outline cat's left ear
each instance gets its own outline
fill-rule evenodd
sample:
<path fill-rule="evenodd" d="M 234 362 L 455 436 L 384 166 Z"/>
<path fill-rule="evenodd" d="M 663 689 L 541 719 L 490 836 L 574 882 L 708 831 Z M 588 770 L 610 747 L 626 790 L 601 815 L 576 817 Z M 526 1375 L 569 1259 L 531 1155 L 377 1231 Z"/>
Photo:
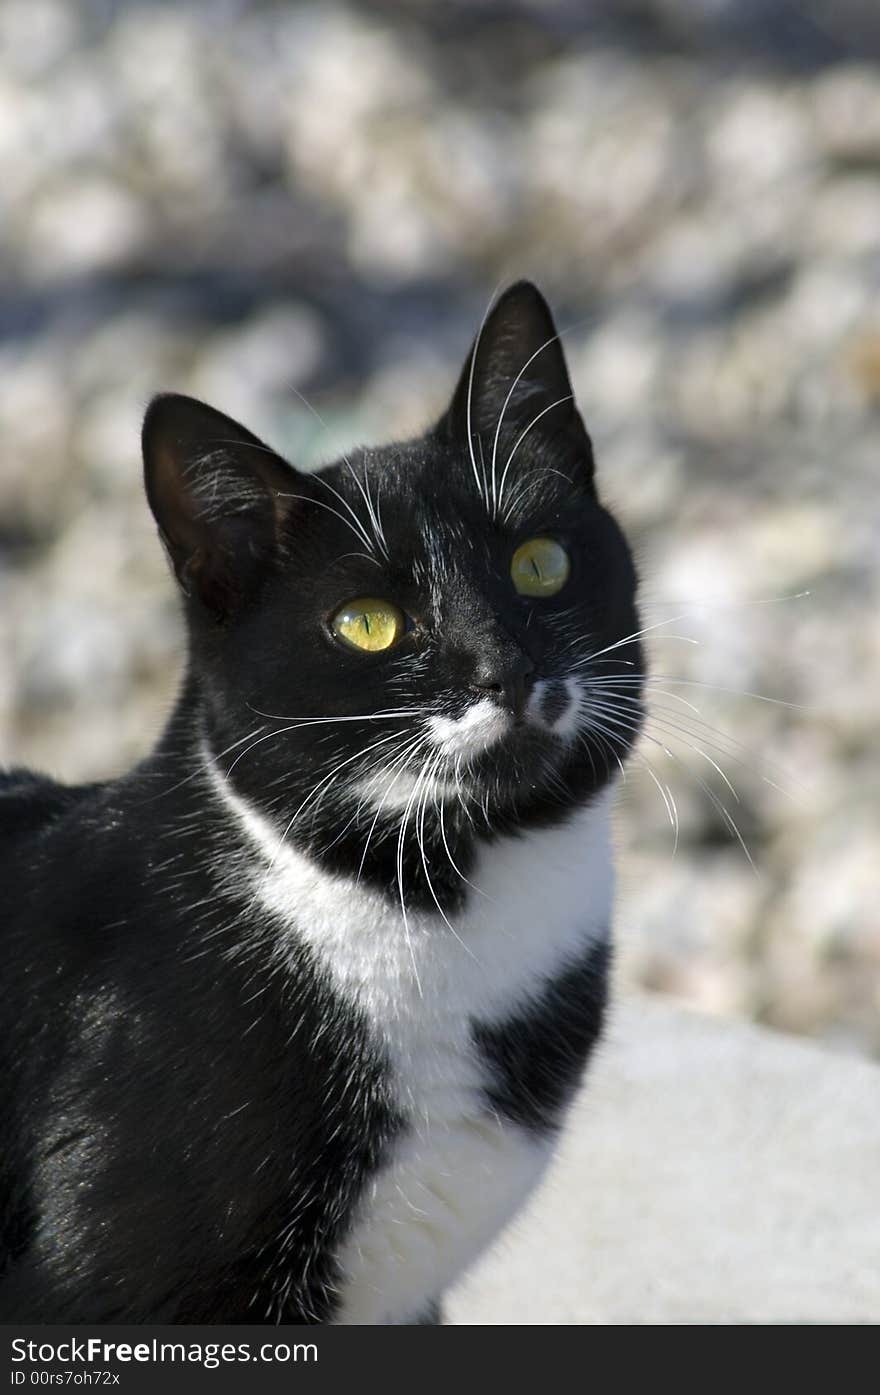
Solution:
<path fill-rule="evenodd" d="M 593 449 L 575 401 L 557 330 L 545 299 L 533 284 L 522 280 L 507 288 L 491 307 L 466 360 L 449 409 L 440 425 L 455 439 L 482 452 L 484 462 L 498 448 L 508 455 L 522 436 L 524 449 L 529 438 L 548 446 L 569 464 L 577 465 L 582 481 L 593 481 Z"/>
<path fill-rule="evenodd" d="M 142 438 L 146 492 L 164 545 L 183 591 L 197 600 L 219 620 L 228 617 L 254 589 L 278 547 L 282 528 L 301 479 L 295 470 L 236 421 L 196 400 L 182 395 L 168 394 L 154 398 L 145 416 Z"/>

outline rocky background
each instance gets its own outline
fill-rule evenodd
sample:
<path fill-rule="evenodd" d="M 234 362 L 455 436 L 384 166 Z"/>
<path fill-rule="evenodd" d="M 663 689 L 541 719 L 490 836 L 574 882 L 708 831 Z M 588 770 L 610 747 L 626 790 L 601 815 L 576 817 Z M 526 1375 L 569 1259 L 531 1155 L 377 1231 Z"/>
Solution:
<path fill-rule="evenodd" d="M 540 0 L 370 4 L 2 0 L 0 33 L 0 756 L 73 779 L 117 772 L 148 748 L 167 714 L 179 672 L 182 640 L 172 588 L 141 492 L 137 428 L 152 392 L 171 387 L 204 396 L 304 463 L 330 458 L 349 443 L 417 429 L 441 407 L 493 287 L 525 273 L 543 285 L 563 326 L 575 384 L 599 454 L 604 491 L 638 545 L 656 677 L 655 716 L 621 799 L 623 973 L 653 988 L 866 1053 L 880 1053 L 880 758 L 878 754 L 880 485 L 880 6 L 854 0 Z"/>

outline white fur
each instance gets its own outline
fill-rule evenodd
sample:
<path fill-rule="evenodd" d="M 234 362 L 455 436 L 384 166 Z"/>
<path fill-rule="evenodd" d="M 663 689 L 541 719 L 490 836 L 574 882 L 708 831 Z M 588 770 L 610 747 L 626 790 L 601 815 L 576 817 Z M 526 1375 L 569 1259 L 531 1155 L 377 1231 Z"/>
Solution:
<path fill-rule="evenodd" d="M 427 721 L 428 734 L 434 747 L 450 761 L 459 763 L 482 753 L 503 738 L 513 726 L 513 718 L 488 697 L 472 703 L 458 719 L 435 713 Z M 393 764 L 387 769 L 379 769 L 359 782 L 357 792 L 361 799 L 387 812 L 411 809 L 416 798 L 453 800 L 457 797 L 458 784 L 437 774 L 426 776 L 424 772 L 415 773 Z M 576 679 L 569 678 L 563 681 L 569 698 L 567 706 L 555 721 L 548 723 L 542 714 L 542 705 L 548 682 L 542 679 L 535 685 L 526 710 L 526 717 L 534 725 L 568 742 L 579 729 L 581 716 L 581 691 Z"/>
<path fill-rule="evenodd" d="M 251 872 L 258 897 L 288 931 L 306 937 L 341 993 L 360 1006 L 391 1060 L 398 1106 L 411 1123 L 386 1166 L 369 1182 L 339 1256 L 342 1275 L 340 1323 L 398 1323 L 415 1317 L 475 1259 L 533 1189 L 548 1159 L 549 1145 L 488 1113 L 482 1091 L 489 1082 L 487 1069 L 471 1038 L 472 1022 L 499 1022 L 532 999 L 546 980 L 607 932 L 613 879 L 609 830 L 610 790 L 560 828 L 500 839 L 482 850 L 471 878 L 482 894 L 473 893 L 452 930 L 437 913 L 408 913 L 369 888 L 327 873 L 280 838 L 272 824 L 236 794 L 212 764 L 213 785 L 258 852 Z"/>
<path fill-rule="evenodd" d="M 427 723 L 430 734 L 437 748 L 452 757 L 477 755 L 497 742 L 510 730 L 512 718 L 489 698 L 482 698 L 468 707 L 460 718 L 455 719 L 440 715 L 431 716 Z"/>
<path fill-rule="evenodd" d="M 554 733 L 564 739 L 570 739 L 580 730 L 582 719 L 582 692 L 581 687 L 577 680 L 570 677 L 563 681 L 569 697 L 569 705 L 560 715 L 553 724 L 552 729 Z"/>
<path fill-rule="evenodd" d="M 534 685 L 530 694 L 525 713 L 527 720 L 532 724 L 546 730 L 547 724 L 543 717 L 542 706 L 545 694 L 549 685 L 548 680 L 538 680 Z"/>
<path fill-rule="evenodd" d="M 526 715 L 529 721 L 567 742 L 580 731 L 582 714 L 582 689 L 577 679 L 570 677 L 562 680 L 568 697 L 568 704 L 554 721 L 548 723 L 543 714 L 543 703 L 550 681 L 541 679 L 535 684 L 527 708 Z M 552 680 L 555 687 L 559 680 Z"/>
<path fill-rule="evenodd" d="M 380 769 L 358 782 L 355 788 L 359 798 L 386 812 L 400 811 L 412 808 L 416 798 L 435 803 L 438 799 L 451 800 L 456 797 L 456 786 L 450 782 L 434 777 L 426 777 L 423 771 L 413 772 L 392 766 L 387 769 Z"/>

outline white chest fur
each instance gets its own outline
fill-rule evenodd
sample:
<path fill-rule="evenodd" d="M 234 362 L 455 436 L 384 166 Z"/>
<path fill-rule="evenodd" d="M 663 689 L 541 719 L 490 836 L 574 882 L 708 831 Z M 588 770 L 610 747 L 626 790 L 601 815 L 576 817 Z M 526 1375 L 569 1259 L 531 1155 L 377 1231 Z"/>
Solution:
<path fill-rule="evenodd" d="M 450 928 L 438 913 L 409 913 L 405 924 L 401 909 L 367 888 L 328 873 L 279 839 L 273 828 L 213 772 L 216 788 L 264 856 L 255 869 L 259 899 L 282 921 L 294 921 L 343 994 L 359 1005 L 391 1060 L 398 1107 L 410 1123 L 388 1163 L 369 1183 L 338 1257 L 343 1278 L 339 1322 L 359 1324 L 402 1322 L 414 1318 L 471 1263 L 520 1205 L 538 1180 L 548 1158 L 549 1145 L 487 1112 L 483 1091 L 489 1082 L 488 1070 L 472 1039 L 472 1024 L 500 1022 L 535 996 L 543 983 L 608 931 L 613 879 L 609 829 L 610 791 L 563 827 L 500 840 L 485 847 L 471 876 L 476 892 Z"/>

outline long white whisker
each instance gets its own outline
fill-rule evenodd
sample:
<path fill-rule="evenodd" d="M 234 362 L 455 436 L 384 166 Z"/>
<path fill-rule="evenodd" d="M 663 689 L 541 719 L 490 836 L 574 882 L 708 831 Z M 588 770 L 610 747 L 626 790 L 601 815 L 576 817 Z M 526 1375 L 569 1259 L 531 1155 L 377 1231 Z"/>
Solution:
<path fill-rule="evenodd" d="M 548 476 L 555 475 L 563 479 L 569 490 L 573 488 L 571 477 L 561 471 L 549 466 L 545 466 L 540 469 L 527 470 L 519 479 L 519 486 L 513 493 L 504 509 L 503 518 L 507 521 L 511 520 L 518 508 L 522 508 L 531 495 L 545 486 Z M 499 505 L 502 496 L 499 492 Z M 529 483 L 532 476 L 536 477 Z"/>
<path fill-rule="evenodd" d="M 680 828 L 677 806 L 669 785 L 660 780 L 644 753 L 636 750 L 631 752 L 632 758 L 644 767 L 658 790 L 673 832 L 673 845 L 672 856 L 674 857 L 678 849 Z M 613 739 L 617 739 L 617 735 L 601 722 L 593 721 L 590 726 L 590 734 L 598 737 L 607 746 L 603 732 Z M 619 756 L 613 752 L 618 762 L 625 779 L 625 772 Z"/>
<path fill-rule="evenodd" d="M 760 878 L 760 874 L 738 827 L 730 812 L 706 782 L 692 770 L 688 771 L 691 776 L 703 790 L 739 843 L 755 875 Z M 644 738 L 659 746 L 662 751 L 682 769 L 689 770 L 681 760 L 664 742 L 648 733 L 643 733 Z M 605 722 L 624 730 L 635 730 L 633 722 L 627 722 L 619 713 L 612 716 L 605 715 Z"/>
<path fill-rule="evenodd" d="M 360 881 L 366 861 L 371 840 L 386 802 L 400 776 L 404 773 L 407 761 L 416 754 L 421 745 L 427 743 L 429 738 L 425 734 L 420 734 L 407 744 L 402 751 L 395 757 L 387 768 L 386 774 L 393 774 L 378 805 L 367 835 L 356 878 L 356 882 Z"/>
<path fill-rule="evenodd" d="M 499 487 L 499 494 L 503 495 L 505 481 L 513 459 L 521 443 L 541 418 L 554 408 L 568 401 L 573 401 L 573 394 L 569 393 L 546 406 L 532 420 L 520 435 L 514 445 L 506 462 Z"/>
<path fill-rule="evenodd" d="M 798 704 L 745 690 L 735 689 L 696 680 L 673 678 L 663 675 L 655 675 L 661 681 L 674 683 L 678 686 L 697 686 L 708 690 L 747 697 L 770 704 L 794 710 L 808 712 L 812 710 L 809 706 Z M 649 676 L 648 683 L 652 683 L 656 680 Z"/>
<path fill-rule="evenodd" d="M 397 848 L 397 876 L 399 896 L 401 906 L 404 934 L 413 968 L 414 975 L 419 997 L 423 997 L 423 993 L 410 931 L 405 899 L 403 872 L 405 833 L 410 811 L 419 788 L 419 784 L 417 779 L 403 812 L 399 829 Z"/>
<path fill-rule="evenodd" d="M 346 464 L 352 477 L 364 500 L 375 537 L 375 545 L 388 561 L 388 553 L 387 544 L 381 524 L 367 487 L 366 474 L 362 483 L 351 463 L 346 460 Z"/>
<path fill-rule="evenodd" d="M 491 465 L 492 499 L 493 517 L 497 516 L 498 509 L 502 496 L 503 484 L 496 497 L 496 460 L 499 438 L 505 414 L 508 406 L 517 386 L 531 363 L 551 344 L 558 341 L 561 335 L 557 332 L 543 343 L 525 362 L 511 385 L 501 409 L 493 441 Z"/>
<path fill-rule="evenodd" d="M 347 527 L 353 532 L 360 542 L 364 543 L 366 547 L 371 548 L 372 544 L 369 538 L 360 525 L 359 520 L 355 519 L 353 523 L 332 506 L 321 500 L 299 493 L 279 492 L 277 497 L 304 501 L 331 512 Z M 313 478 L 320 479 L 319 475 L 314 475 Z M 342 500 L 347 506 L 347 501 Z"/>
<path fill-rule="evenodd" d="M 314 406 L 304 395 L 301 391 L 291 385 L 291 389 L 307 409 L 316 419 L 330 436 L 330 429 L 326 421 Z M 346 508 L 360 529 L 362 525 L 361 521 L 346 500 L 320 475 L 317 471 L 312 477 L 318 480 L 331 490 Z M 341 457 L 364 496 L 368 511 L 375 524 L 377 521 L 374 517 L 371 503 L 360 484 L 349 456 L 343 452 Z M 377 531 L 377 544 L 381 538 L 380 550 L 384 552 L 387 561 L 387 549 L 385 545 L 384 532 L 379 524 Z M 364 541 L 368 547 L 373 546 L 365 536 Z"/>
<path fill-rule="evenodd" d="M 435 892 L 430 876 L 424 846 L 424 825 L 427 807 L 427 800 L 431 793 L 431 785 L 444 758 L 443 753 L 439 751 L 432 760 L 430 756 L 426 765 L 427 775 L 423 794 L 416 812 L 417 837 L 424 874 L 429 891 L 441 917 L 454 937 L 471 958 L 478 962 L 470 948 L 459 935 L 450 921 Z"/>
<path fill-rule="evenodd" d="M 415 707 L 380 710 L 368 713 L 345 715 L 313 715 L 315 716 L 270 714 L 247 704 L 250 710 L 256 714 L 274 720 L 309 725 L 339 722 L 380 720 L 405 715 L 419 715 L 423 709 Z"/>
<path fill-rule="evenodd" d="M 216 755 L 212 752 L 206 736 L 202 737 L 213 759 L 218 760 L 265 730 L 265 723 L 247 735 L 236 740 Z M 203 769 L 200 767 L 184 778 L 176 783 L 143 801 L 147 803 L 166 796 L 203 774 Z"/>
<path fill-rule="evenodd" d="M 743 758 L 740 752 L 750 756 L 754 753 L 746 746 L 719 728 L 707 722 L 699 715 L 692 717 L 658 703 L 649 698 L 646 713 L 647 720 L 672 732 L 698 738 L 727 757 L 788 798 L 794 798 L 792 792 L 783 785 L 778 783 L 752 762 Z M 639 700 L 609 684 L 602 689 L 601 697 L 641 711 L 644 704 Z M 797 785 L 790 773 L 765 756 L 765 763 L 787 781 Z"/>
<path fill-rule="evenodd" d="M 590 675 L 588 679 L 588 686 L 591 691 L 596 688 L 610 689 L 617 692 L 618 687 L 630 686 L 640 690 L 648 685 L 649 679 L 643 676 L 633 677 L 622 675 Z M 698 718 L 702 717 L 701 711 L 695 705 L 679 695 L 658 687 L 652 680 L 651 685 L 653 691 L 667 697 L 686 708 Z"/>
<path fill-rule="evenodd" d="M 337 833 L 330 843 L 324 845 L 322 851 L 326 852 L 337 844 L 349 829 L 358 823 L 363 812 L 364 807 L 369 797 L 369 779 L 381 771 L 386 774 L 391 767 L 385 761 L 385 752 L 382 751 L 361 774 L 361 779 L 367 787 L 362 793 L 351 816 Z M 402 729 L 391 734 L 390 738 L 395 740 L 406 735 L 405 731 Z"/>
<path fill-rule="evenodd" d="M 328 721 L 343 720 L 363 720 L 363 718 L 353 719 L 341 718 L 343 719 L 311 719 L 292 723 L 270 732 L 253 741 L 246 749 L 239 754 L 225 773 L 227 778 L 231 775 L 237 764 L 257 746 L 273 738 L 279 738 L 289 732 L 307 726 L 322 724 L 324 720 Z"/>
<path fill-rule="evenodd" d="M 320 473 L 316 473 L 310 477 L 325 486 L 347 511 L 353 521 L 355 528 L 368 550 L 372 550 L 374 545 L 365 526 L 357 513 L 346 498 Z M 347 458 L 345 462 L 353 473 L 353 468 Z"/>
<path fill-rule="evenodd" d="M 362 758 L 376 748 L 396 739 L 397 732 L 384 735 L 371 745 L 336 763 L 331 771 L 311 789 L 290 818 L 280 837 L 277 848 L 264 873 L 264 881 L 268 878 L 291 829 L 303 811 L 311 802 L 319 791 L 337 779 L 340 772 L 354 761 Z"/>
<path fill-rule="evenodd" d="M 642 609 L 665 607 L 693 610 L 719 610 L 726 611 L 737 610 L 750 606 L 763 606 L 780 604 L 809 597 L 812 591 L 807 589 L 800 592 L 788 594 L 778 597 L 757 598 L 731 602 L 707 601 L 708 602 L 683 600 L 673 601 L 666 601 L 650 598 L 642 598 L 640 605 Z"/>
<path fill-rule="evenodd" d="M 485 896 L 486 894 L 463 874 L 454 859 L 448 843 L 445 826 L 444 805 L 442 798 L 439 802 L 439 818 L 441 837 L 446 854 L 451 866 L 462 881 L 480 895 Z"/>
<path fill-rule="evenodd" d="M 736 801 L 740 802 L 739 796 L 733 785 L 721 767 L 701 748 L 690 743 L 685 743 L 697 754 L 707 761 L 713 768 L 728 788 Z M 669 720 L 650 716 L 648 720 L 653 721 L 655 725 L 668 734 L 687 732 L 687 728 L 684 728 Z M 619 707 L 609 702 L 600 702 L 593 705 L 605 715 L 619 713 Z M 729 757 L 735 759 L 734 755 Z"/>
<path fill-rule="evenodd" d="M 489 494 L 482 437 L 478 432 L 477 437 L 477 443 L 479 448 L 481 472 L 483 483 L 483 492 L 488 512 L 489 506 Z"/>

